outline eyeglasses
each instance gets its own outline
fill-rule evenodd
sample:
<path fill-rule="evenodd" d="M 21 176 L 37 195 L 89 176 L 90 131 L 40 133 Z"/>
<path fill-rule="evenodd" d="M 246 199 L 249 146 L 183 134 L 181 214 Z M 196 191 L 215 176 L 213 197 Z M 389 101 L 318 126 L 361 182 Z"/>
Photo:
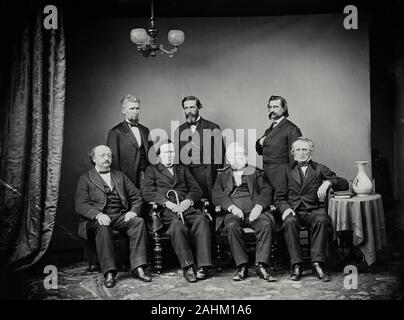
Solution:
<path fill-rule="evenodd" d="M 95 156 L 102 157 L 109 156 L 107 157 L 112 157 L 112 153 L 105 153 L 101 154 L 95 154 Z"/>

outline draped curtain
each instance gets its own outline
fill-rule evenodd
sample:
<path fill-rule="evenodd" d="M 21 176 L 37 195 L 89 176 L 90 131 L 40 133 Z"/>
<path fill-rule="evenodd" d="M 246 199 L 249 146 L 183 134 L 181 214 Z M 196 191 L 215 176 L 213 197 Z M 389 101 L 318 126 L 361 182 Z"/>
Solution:
<path fill-rule="evenodd" d="M 43 25 L 43 7 L 30 8 L 29 13 L 25 14 L 23 27 L 17 32 L 12 42 L 13 47 L 9 77 L 6 82 L 6 88 L 1 107 L 0 176 L 0 264 L 14 270 L 20 270 L 30 266 L 39 260 L 46 251 L 52 236 L 57 208 L 62 155 L 64 114 L 65 92 L 65 44 L 63 24 L 63 17 L 59 8 L 58 29 L 46 30 Z"/>

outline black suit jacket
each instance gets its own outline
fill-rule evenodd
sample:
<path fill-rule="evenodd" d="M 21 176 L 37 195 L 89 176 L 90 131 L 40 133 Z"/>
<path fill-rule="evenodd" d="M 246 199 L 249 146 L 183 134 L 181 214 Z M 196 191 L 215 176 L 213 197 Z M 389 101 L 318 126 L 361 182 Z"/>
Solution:
<path fill-rule="evenodd" d="M 103 212 L 107 202 L 107 197 L 101 176 L 99 174 L 94 168 L 80 177 L 77 185 L 75 197 L 75 207 L 76 213 L 80 215 L 79 229 L 78 232 L 82 238 L 87 239 L 87 233 L 86 229 L 88 221 L 95 219 L 99 212 Z M 115 185 L 116 190 L 121 200 L 122 206 L 126 212 L 131 211 L 136 212 L 140 216 L 143 201 L 140 192 L 125 174 L 119 171 L 111 170 L 111 178 Z"/>
<path fill-rule="evenodd" d="M 199 147 L 199 163 L 205 165 L 206 171 L 207 182 L 209 187 L 212 188 L 216 179 L 217 174 L 217 170 L 223 167 L 225 160 L 225 147 L 221 133 L 220 127 L 215 123 L 200 117 L 200 122 L 196 129 L 199 134 L 200 139 L 198 147 Z M 190 134 L 187 134 L 186 130 L 190 130 L 187 123 L 183 123 L 178 129 L 178 133 L 175 134 L 176 141 L 175 142 L 179 148 L 178 150 L 181 151 L 175 156 L 179 157 L 182 149 L 190 142 L 188 140 L 182 141 L 181 136 L 183 133 L 184 139 Z M 212 136 L 209 143 L 204 141 L 204 137 L 203 132 L 207 129 L 213 131 L 217 134 L 217 140 L 216 145 L 213 137 Z M 208 154 L 209 151 L 203 149 L 206 145 L 210 147 L 210 160 L 208 164 L 204 159 L 204 154 Z M 184 163 L 180 159 L 175 163 L 180 163 L 184 165 L 189 165 Z"/>
<path fill-rule="evenodd" d="M 139 146 L 135 137 L 131 129 L 126 121 L 123 121 L 111 129 L 108 134 L 107 145 L 111 150 L 113 155 L 111 168 L 124 172 L 131 180 L 135 185 L 139 185 L 138 169 L 140 158 Z M 152 142 L 150 136 L 150 132 L 148 128 L 140 124 L 138 126 L 142 142 L 141 148 L 144 148 L 147 157 Z"/>
<path fill-rule="evenodd" d="M 141 184 L 141 192 L 145 201 L 150 202 L 154 202 L 161 206 L 168 200 L 172 202 L 177 203 L 175 198 L 172 193 L 168 199 L 166 195 L 169 190 L 175 190 L 178 194 L 179 200 L 180 202 L 186 199 L 190 199 L 195 203 L 201 199 L 203 193 L 201 189 L 189 170 L 189 169 L 181 165 L 173 165 L 174 177 L 165 166 L 160 163 L 158 164 L 149 166 L 145 172 L 144 178 Z M 160 226 L 154 226 L 155 230 L 159 229 L 162 225 L 161 215 L 161 209 L 158 213 L 158 217 L 160 220 Z M 192 206 L 187 211 L 183 212 L 183 215 L 196 211 Z"/>
<path fill-rule="evenodd" d="M 256 142 L 256 150 L 258 154 L 263 156 L 263 165 L 293 163 L 293 158 L 290 152 L 292 143 L 299 137 L 302 136 L 301 130 L 293 123 L 285 118 L 271 131 L 267 129 L 262 137 L 266 136 L 263 147 L 259 142 L 259 138 Z"/>
<path fill-rule="evenodd" d="M 251 166 L 246 169 L 246 177 L 249 191 L 252 201 L 263 207 L 263 212 L 271 204 L 273 203 L 273 190 L 271 186 L 264 177 L 264 173 L 256 168 Z M 214 205 L 222 208 L 223 212 L 227 212 L 228 209 L 233 203 L 230 196 L 234 186 L 233 173 L 231 167 L 228 167 L 219 173 L 212 192 L 212 200 Z M 219 228 L 223 221 L 224 217 L 223 215 L 217 217 L 216 222 L 216 230 Z"/>
<path fill-rule="evenodd" d="M 298 166 L 293 164 L 285 168 L 282 173 L 279 188 L 276 189 L 275 194 L 275 204 L 281 215 L 288 208 L 295 210 L 302 202 L 308 211 L 320 208 L 320 202 L 317 193 L 318 189 L 325 180 L 329 180 L 334 191 L 339 191 L 346 190 L 350 187 L 346 179 L 338 177 L 334 172 L 324 165 L 310 160 L 306 173 L 304 181 L 301 182 Z"/>

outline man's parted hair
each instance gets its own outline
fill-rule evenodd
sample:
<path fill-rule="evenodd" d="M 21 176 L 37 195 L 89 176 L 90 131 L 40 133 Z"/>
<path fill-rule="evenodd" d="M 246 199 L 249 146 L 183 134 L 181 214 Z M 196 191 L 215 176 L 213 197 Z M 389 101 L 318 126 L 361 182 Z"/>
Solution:
<path fill-rule="evenodd" d="M 196 101 L 196 105 L 198 109 L 201 109 L 203 106 L 198 98 L 194 96 L 187 96 L 182 99 L 182 107 L 184 107 L 184 102 L 189 101 Z"/>
<path fill-rule="evenodd" d="M 308 138 L 301 136 L 303 137 L 299 137 L 292 143 L 291 148 L 291 152 L 293 155 L 294 151 L 295 143 L 300 141 L 301 142 L 307 142 L 308 144 L 310 153 L 312 153 L 314 150 L 314 144 L 312 140 Z"/>
<path fill-rule="evenodd" d="M 121 101 L 121 106 L 122 108 L 126 107 L 129 103 L 140 103 L 140 99 L 137 97 L 129 94 L 122 98 Z"/>
<path fill-rule="evenodd" d="M 286 99 L 281 96 L 273 95 L 269 98 L 268 103 L 268 108 L 269 106 L 270 101 L 279 100 L 281 101 L 281 107 L 284 109 L 283 116 L 288 117 L 289 115 L 288 110 L 287 103 Z"/>

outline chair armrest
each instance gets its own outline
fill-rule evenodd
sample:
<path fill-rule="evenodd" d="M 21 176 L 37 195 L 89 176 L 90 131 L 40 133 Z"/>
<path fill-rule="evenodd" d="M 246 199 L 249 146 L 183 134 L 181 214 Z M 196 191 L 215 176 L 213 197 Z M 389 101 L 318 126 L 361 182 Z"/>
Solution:
<path fill-rule="evenodd" d="M 202 212 L 206 215 L 209 220 L 209 221 L 213 221 L 213 219 L 209 212 L 207 208 L 209 208 L 209 201 L 205 198 L 200 198 L 202 199 L 198 200 L 202 202 Z"/>
<path fill-rule="evenodd" d="M 150 202 L 148 203 L 150 206 L 149 215 L 150 215 L 153 221 L 157 219 L 157 214 L 158 204 L 154 202 Z"/>

